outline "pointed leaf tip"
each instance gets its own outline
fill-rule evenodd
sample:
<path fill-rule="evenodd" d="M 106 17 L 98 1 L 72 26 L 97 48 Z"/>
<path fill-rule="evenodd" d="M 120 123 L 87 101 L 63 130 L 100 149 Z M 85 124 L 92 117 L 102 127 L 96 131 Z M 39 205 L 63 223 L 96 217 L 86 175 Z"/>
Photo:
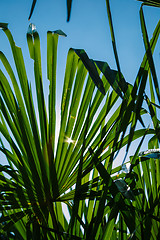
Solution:
<path fill-rule="evenodd" d="M 37 3 L 37 0 L 33 0 L 30 12 L 30 14 L 28 19 L 29 21 L 33 13 L 35 7 L 36 1 Z"/>
<path fill-rule="evenodd" d="M 69 22 L 71 13 L 72 1 L 73 0 L 67 0 L 67 22 Z"/>
<path fill-rule="evenodd" d="M 8 27 L 8 23 L 0 23 L 0 29 L 7 29 Z"/>
<path fill-rule="evenodd" d="M 103 83 L 98 73 L 97 69 L 93 60 L 91 59 L 89 59 L 88 55 L 86 53 L 83 49 L 73 49 L 75 52 L 79 57 L 88 71 L 90 76 L 94 83 L 102 94 L 105 95 L 105 91 Z"/>
<path fill-rule="evenodd" d="M 32 34 L 36 32 L 36 26 L 32 23 L 30 23 L 28 29 L 27 33 L 30 34 Z"/>
<path fill-rule="evenodd" d="M 67 37 L 67 36 L 63 31 L 59 29 L 59 30 L 52 31 L 54 32 L 54 33 L 59 35 L 62 36 Z"/>

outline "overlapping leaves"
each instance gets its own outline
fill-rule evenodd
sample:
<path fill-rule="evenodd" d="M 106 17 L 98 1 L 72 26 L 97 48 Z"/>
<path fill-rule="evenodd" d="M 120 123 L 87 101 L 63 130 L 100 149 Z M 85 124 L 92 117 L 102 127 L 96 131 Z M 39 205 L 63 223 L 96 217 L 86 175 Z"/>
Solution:
<path fill-rule="evenodd" d="M 102 197 L 105 204 L 106 194 L 102 179 L 98 177 L 98 171 L 90 181 L 89 176 L 95 165 L 90 150 L 97 151 L 99 148 L 97 157 L 101 155 L 102 161 L 110 156 L 111 152 L 115 152 L 127 143 L 126 139 L 113 148 L 114 137 L 116 133 L 116 127 L 118 124 L 117 117 L 121 108 L 119 106 L 113 115 L 106 121 L 107 117 L 117 101 L 119 97 L 113 90 L 110 90 L 110 86 L 104 75 L 99 79 L 100 70 L 94 65 L 96 75 L 90 76 L 90 69 L 88 65 L 84 65 L 76 53 L 78 50 L 70 49 L 68 53 L 61 103 L 61 118 L 58 142 L 56 143 L 55 135 L 56 133 L 56 74 L 58 34 L 63 32 L 57 31 L 47 33 L 47 74 L 50 86 L 48 96 L 49 100 L 48 111 L 46 106 L 43 87 L 41 61 L 40 41 L 38 33 L 30 26 L 31 31 L 27 35 L 27 40 L 31 59 L 33 60 L 34 66 L 36 93 L 38 109 L 38 113 L 36 113 L 35 107 L 32 95 L 33 91 L 28 80 L 22 53 L 20 48 L 16 46 L 10 31 L 6 28 L 3 29 L 9 41 L 13 55 L 18 76 L 18 82 L 10 64 L 5 55 L 1 51 L 0 58 L 9 78 L 1 71 L 0 89 L 1 93 L 0 101 L 1 107 L 0 118 L 1 116 L 0 130 L 5 142 L 1 141 L 1 151 L 7 158 L 9 166 L 1 169 L 1 180 L 0 184 L 1 192 L 1 203 L 3 215 L 1 219 L 1 223 L 6 223 L 2 229 L 6 230 L 12 227 L 16 223 L 17 228 L 25 227 L 26 234 L 31 237 L 34 233 L 34 227 L 38 229 L 39 234 L 50 239 L 54 238 L 61 239 L 66 238 L 63 233 L 67 231 L 67 226 L 72 226 L 69 231 L 70 236 L 76 239 L 76 236 L 82 237 L 81 225 L 86 232 L 87 226 L 82 219 L 82 215 L 86 207 L 85 198 L 92 202 L 97 199 L 98 208 L 103 205 L 98 201 Z M 71 214 L 70 223 L 68 225 L 60 202 L 65 202 L 70 210 Z M 90 209 L 91 218 L 94 218 L 93 204 L 91 202 Z M 103 86 L 106 96 L 99 91 L 99 83 Z M 94 236 L 98 230 L 97 226 L 101 224 L 99 219 L 93 232 Z M 76 184 L 76 190 L 66 192 Z M 101 218 L 103 218 L 105 208 L 101 208 Z M 135 131 L 135 139 L 143 134 L 137 135 Z M 96 80 L 98 88 L 95 87 Z M 108 160 L 106 160 L 106 167 L 108 164 Z M 78 224 L 79 228 L 74 227 Z M 75 205 L 71 203 L 74 200 Z M 79 207 L 83 204 L 83 208 Z M 73 223 L 73 219 L 77 219 Z"/>
<path fill-rule="evenodd" d="M 61 102 L 60 130 L 56 142 L 56 88 L 57 48 L 59 35 L 66 35 L 61 31 L 47 32 L 47 75 L 49 83 L 48 108 L 46 106 L 46 99 L 44 95 L 44 86 L 41 63 L 40 39 L 36 30 L 28 32 L 27 39 L 30 55 L 34 65 L 35 83 L 35 93 L 37 98 L 38 114 L 32 97 L 33 91 L 28 80 L 22 53 L 20 48 L 16 46 L 12 36 L 6 24 L 0 24 L 8 38 L 12 51 L 18 76 L 18 81 L 10 64 L 5 55 L 0 51 L 0 58 L 5 69 L 0 71 L 0 131 L 5 141 L 1 140 L 1 151 L 7 158 L 8 166 L 0 166 L 0 186 L 1 192 L 0 199 L 2 215 L 0 219 L 2 231 L 18 231 L 17 239 L 29 239 L 33 238 L 44 239 L 117 239 L 117 236 L 132 239 L 135 235 L 137 239 L 150 236 L 154 239 L 158 238 L 159 224 L 159 197 L 158 193 L 159 187 L 159 161 L 144 157 L 138 158 L 138 152 L 147 133 L 153 136 L 149 142 L 149 148 L 158 148 L 159 132 L 159 122 L 156 111 L 158 106 L 155 102 L 153 84 L 159 101 L 159 93 L 158 82 L 152 55 L 159 36 L 160 22 L 156 27 L 151 40 L 149 42 L 142 7 L 140 13 L 142 30 L 146 52 L 133 86 L 126 82 L 121 72 L 116 46 L 109 1 L 106 0 L 114 53 L 117 66 L 117 71 L 110 69 L 107 63 L 90 60 L 84 50 L 70 49 L 68 53 Z M 129 173 L 120 172 L 124 164 L 112 170 L 113 160 L 121 148 L 127 144 L 127 152 L 133 140 L 143 136 L 135 154 L 131 160 L 131 167 Z M 142 108 L 145 98 L 154 127 L 146 129 L 142 118 L 147 111 Z M 151 93 L 151 101 L 145 93 L 148 75 Z M 62 207 L 62 201 L 68 207 L 69 215 L 67 220 Z M 137 120 L 141 122 L 143 129 L 136 130 Z M 118 106 L 115 111 L 111 114 L 111 111 L 119 99 Z M 31 14 L 32 14 L 36 1 L 33 1 Z M 68 3 L 70 10 L 72 1 Z"/>

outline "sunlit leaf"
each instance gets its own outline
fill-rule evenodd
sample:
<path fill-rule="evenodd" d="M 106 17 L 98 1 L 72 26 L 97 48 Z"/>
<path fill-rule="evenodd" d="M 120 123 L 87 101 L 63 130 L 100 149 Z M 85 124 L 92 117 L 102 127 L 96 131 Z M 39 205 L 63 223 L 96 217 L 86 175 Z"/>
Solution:
<path fill-rule="evenodd" d="M 34 24 L 30 23 L 28 29 L 27 33 L 30 34 L 32 34 L 36 32 L 36 26 Z"/>

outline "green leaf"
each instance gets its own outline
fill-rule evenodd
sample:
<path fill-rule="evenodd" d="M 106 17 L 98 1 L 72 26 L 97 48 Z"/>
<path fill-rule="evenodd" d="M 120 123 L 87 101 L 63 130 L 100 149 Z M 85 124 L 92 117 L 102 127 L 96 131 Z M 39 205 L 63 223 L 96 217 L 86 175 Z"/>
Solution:
<path fill-rule="evenodd" d="M 71 11 L 72 4 L 72 0 L 67 0 L 67 21 L 71 20 L 70 19 Z"/>
<path fill-rule="evenodd" d="M 150 149 L 146 151 L 144 151 L 139 153 L 139 156 L 142 156 L 148 158 L 160 159 L 160 149 Z"/>
<path fill-rule="evenodd" d="M 146 51 L 148 61 L 149 65 L 153 78 L 154 83 L 157 96 L 159 102 L 160 104 L 160 93 L 159 88 L 158 81 L 156 73 L 156 71 L 152 55 L 151 47 L 149 41 L 147 30 L 144 17 L 143 10 L 141 6 L 140 11 L 140 13 L 141 27 L 143 35 L 143 39 Z"/>
<path fill-rule="evenodd" d="M 63 31 L 59 29 L 59 30 L 52 31 L 54 32 L 54 33 L 59 35 L 62 36 L 67 37 L 67 36 Z"/>
<path fill-rule="evenodd" d="M 7 29 L 8 27 L 8 23 L 0 23 L 0 29 Z"/>
<path fill-rule="evenodd" d="M 82 49 L 73 49 L 78 56 L 79 56 L 82 61 L 84 65 L 88 71 L 93 81 L 102 94 L 105 95 L 105 91 L 102 80 L 100 78 L 95 65 L 93 60 L 90 60 L 88 56 L 84 50 Z"/>
<path fill-rule="evenodd" d="M 117 50 L 115 37 L 113 24 L 112 20 L 112 16 L 111 13 L 109 0 L 106 0 L 106 4 L 108 17 L 110 29 L 111 36 L 113 49 L 115 59 L 117 67 L 119 80 L 120 84 L 122 81 L 121 87 L 123 87 L 123 82 L 121 74 L 120 64 L 118 56 L 118 54 Z M 123 93 L 125 90 L 126 89 L 123 89 Z"/>
<path fill-rule="evenodd" d="M 101 71 L 105 76 L 108 81 L 118 95 L 122 98 L 123 98 L 122 91 L 125 94 L 128 88 L 128 84 L 125 80 L 123 76 L 122 75 L 120 80 L 119 77 L 119 76 L 117 71 L 110 69 L 109 65 L 107 63 L 99 61 L 95 61 L 96 64 Z"/>
<path fill-rule="evenodd" d="M 124 180 L 120 179 L 119 179 L 115 181 L 115 183 L 119 191 L 127 198 L 131 200 L 135 200 L 135 198 L 133 193 L 129 186 L 128 186 Z"/>
<path fill-rule="evenodd" d="M 159 0 L 137 0 L 143 2 L 143 4 L 149 6 L 160 7 L 160 5 Z"/>
<path fill-rule="evenodd" d="M 36 26 L 34 24 L 30 23 L 28 29 L 27 34 L 31 34 L 31 35 L 36 32 Z"/>
<path fill-rule="evenodd" d="M 33 13 L 35 6 L 35 5 L 37 1 L 38 0 L 33 0 L 30 12 L 28 20 L 30 20 L 31 17 Z"/>

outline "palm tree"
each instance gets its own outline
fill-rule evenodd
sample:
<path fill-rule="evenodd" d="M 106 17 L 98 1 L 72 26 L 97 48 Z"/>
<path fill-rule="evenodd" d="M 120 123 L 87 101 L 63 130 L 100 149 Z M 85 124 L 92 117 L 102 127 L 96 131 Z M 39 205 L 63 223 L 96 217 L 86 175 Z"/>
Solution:
<path fill-rule="evenodd" d="M 37 106 L 33 99 L 33 88 L 28 80 L 23 57 L 21 49 L 15 45 L 13 37 L 6 24 L 1 24 L 1 27 L 8 38 L 12 51 L 17 73 L 18 79 L 4 53 L 0 51 L 0 58 L 4 68 L 0 72 L 0 112 L 1 152 L 7 157 L 8 165 L 0 165 L 0 209 L 2 213 L 0 218 L 1 228 L 1 237 L 12 239 L 119 239 L 158 239 L 159 235 L 159 155 L 149 156 L 145 152 L 139 155 L 140 148 L 146 135 L 151 133 L 151 138 L 148 144 L 148 148 L 153 149 L 158 148 L 159 134 L 159 121 L 157 115 L 158 106 L 153 88 L 159 101 L 159 94 L 158 83 L 152 55 L 160 32 L 160 21 L 155 29 L 152 39 L 149 41 L 142 8 L 140 10 L 141 23 L 146 52 L 133 86 L 126 82 L 121 72 L 117 53 L 110 9 L 108 4 L 108 13 L 115 56 L 118 71 L 112 70 L 107 63 L 91 60 L 83 49 L 70 49 L 68 53 L 61 100 L 60 128 L 57 133 L 56 101 L 56 80 L 57 48 L 59 35 L 66 35 L 60 30 L 47 33 L 47 76 L 49 83 L 48 108 L 44 94 L 44 83 L 42 78 L 40 42 L 39 35 L 31 23 L 27 38 L 30 56 L 34 64 L 35 90 Z M 125 146 L 127 154 L 132 142 L 138 138 L 142 138 L 134 155 L 126 165 L 124 160 L 120 166 L 113 168 L 113 161 L 121 149 Z M 145 128 L 143 114 L 150 113 L 153 127 Z M 145 88 L 148 78 L 150 85 L 151 99 L 146 95 Z M 138 121 L 142 124 L 142 128 L 137 130 L 135 125 Z M 143 107 L 143 101 L 147 103 L 148 109 Z M 131 164 L 126 172 L 127 164 Z M 67 217 L 64 208 L 67 209 Z M 58 140 L 55 139 L 58 133 Z"/>

